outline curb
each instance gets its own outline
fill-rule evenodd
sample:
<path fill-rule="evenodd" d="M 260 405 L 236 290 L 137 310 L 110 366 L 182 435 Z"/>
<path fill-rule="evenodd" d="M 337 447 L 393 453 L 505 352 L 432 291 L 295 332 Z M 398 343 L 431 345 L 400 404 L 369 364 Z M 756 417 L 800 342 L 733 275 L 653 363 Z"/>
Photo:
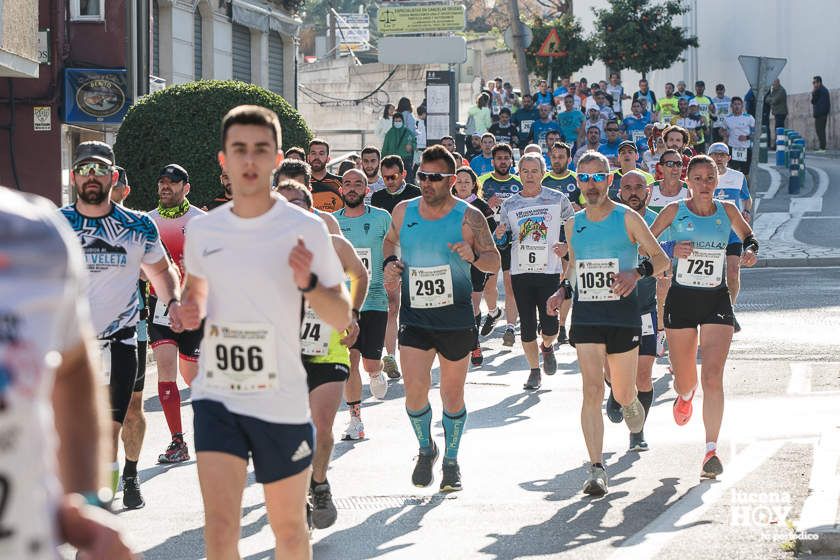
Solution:
<path fill-rule="evenodd" d="M 759 259 L 752 268 L 789 267 L 787 268 L 804 267 L 835 267 L 840 266 L 840 257 L 790 257 L 786 258 L 773 258 Z"/>
<path fill-rule="evenodd" d="M 837 524 L 838 495 L 840 497 L 840 476 L 837 472 L 837 467 L 840 462 L 840 428 L 833 428 L 822 433 L 814 451 L 814 459 L 809 487 L 809 494 L 804 503 L 799 521 L 795 524 L 797 531 L 797 545 L 800 550 L 816 555 L 831 554 L 833 558 L 840 550 L 840 528 Z"/>

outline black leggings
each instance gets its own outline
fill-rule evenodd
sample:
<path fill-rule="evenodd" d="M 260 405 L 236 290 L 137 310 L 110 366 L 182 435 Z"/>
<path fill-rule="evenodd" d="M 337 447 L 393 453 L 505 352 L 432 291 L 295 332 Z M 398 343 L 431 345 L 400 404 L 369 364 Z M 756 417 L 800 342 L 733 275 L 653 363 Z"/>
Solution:
<path fill-rule="evenodd" d="M 134 388 L 138 372 L 137 354 L 137 347 L 120 341 L 110 341 L 111 371 L 109 390 L 113 421 L 122 424 L 125 418 Z"/>
<path fill-rule="evenodd" d="M 520 329 L 522 342 L 531 342 L 537 340 L 537 320 L 538 316 L 541 333 L 548 336 L 555 336 L 559 330 L 558 316 L 548 316 L 546 305 L 547 299 L 558 289 L 560 281 L 560 274 L 525 273 L 511 275 L 511 280 L 513 292 L 520 318 Z"/>

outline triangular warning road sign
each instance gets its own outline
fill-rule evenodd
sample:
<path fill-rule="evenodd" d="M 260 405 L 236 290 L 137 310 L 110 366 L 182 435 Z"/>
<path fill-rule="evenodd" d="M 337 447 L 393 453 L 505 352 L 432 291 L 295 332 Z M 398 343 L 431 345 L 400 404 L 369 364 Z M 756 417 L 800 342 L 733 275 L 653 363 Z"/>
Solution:
<path fill-rule="evenodd" d="M 537 53 L 537 56 L 546 57 L 561 57 L 566 56 L 567 52 L 561 49 L 561 44 L 558 32 L 556 28 L 553 28 L 542 44 Z"/>

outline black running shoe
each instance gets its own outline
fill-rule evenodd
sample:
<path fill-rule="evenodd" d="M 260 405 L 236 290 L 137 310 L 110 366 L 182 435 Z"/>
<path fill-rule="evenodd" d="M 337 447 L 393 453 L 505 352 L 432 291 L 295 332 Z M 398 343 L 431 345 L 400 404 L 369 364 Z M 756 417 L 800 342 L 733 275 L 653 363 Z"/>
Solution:
<path fill-rule="evenodd" d="M 123 504 L 126 509 L 138 509 L 144 507 L 145 503 L 140 490 L 140 485 L 138 477 L 134 476 L 135 477 L 122 477 L 123 487 Z"/>
<path fill-rule="evenodd" d="M 538 390 L 541 386 L 541 375 L 539 369 L 535 369 L 530 371 L 531 372 L 526 382 L 523 386 L 524 389 L 529 390 Z"/>
<path fill-rule="evenodd" d="M 733 314 L 733 322 L 734 332 L 737 333 L 741 331 L 741 328 L 737 320 Z"/>
<path fill-rule="evenodd" d="M 565 326 L 560 326 L 559 329 L 555 345 L 555 349 L 559 349 L 559 346 L 568 343 L 568 338 Z"/>
<path fill-rule="evenodd" d="M 462 488 L 460 472 L 459 467 L 457 463 L 448 463 L 444 462 L 442 468 L 442 480 L 440 486 L 440 492 L 453 492 L 460 491 Z"/>
<path fill-rule="evenodd" d="M 548 349 L 543 349 L 541 350 L 543 361 L 542 367 L 545 374 L 550 376 L 555 374 L 557 370 L 557 363 L 554 351 L 550 346 Z"/>
<path fill-rule="evenodd" d="M 621 406 L 614 398 L 612 390 L 610 390 L 606 406 L 606 414 L 610 421 L 614 423 L 621 423 L 624 419 L 622 411 Z"/>
<path fill-rule="evenodd" d="M 645 440 L 644 435 L 644 431 L 637 433 L 629 433 L 630 439 L 629 451 L 634 452 L 638 452 L 647 451 L 649 448 L 648 444 Z"/>
<path fill-rule="evenodd" d="M 333 525 L 337 518 L 337 510 L 332 498 L 330 485 L 327 482 L 322 484 L 317 484 L 311 491 L 313 507 L 311 518 L 312 526 L 318 529 L 324 529 Z"/>
<path fill-rule="evenodd" d="M 484 320 L 484 323 L 482 327 L 480 332 L 481 336 L 486 336 L 490 334 L 494 327 L 497 321 L 501 317 L 502 313 L 501 308 L 497 308 L 495 316 L 488 313 Z"/>
<path fill-rule="evenodd" d="M 418 454 L 416 461 L 415 467 L 412 474 L 412 483 L 418 487 L 427 487 L 433 482 L 433 467 L 439 456 L 439 451 L 436 444 L 432 441 L 432 448 L 433 452 L 430 454 Z"/>

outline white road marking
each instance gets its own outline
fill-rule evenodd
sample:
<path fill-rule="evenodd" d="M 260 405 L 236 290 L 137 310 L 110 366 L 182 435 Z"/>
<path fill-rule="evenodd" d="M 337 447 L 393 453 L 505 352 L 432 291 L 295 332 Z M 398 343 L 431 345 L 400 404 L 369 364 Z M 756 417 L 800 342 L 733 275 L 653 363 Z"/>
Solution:
<path fill-rule="evenodd" d="M 771 199 L 775 197 L 778 192 L 781 182 L 781 176 L 774 166 L 767 164 L 760 164 L 758 166 L 769 173 L 770 177 L 770 185 L 767 191 L 764 192 L 761 197 L 763 199 Z"/>
<path fill-rule="evenodd" d="M 803 506 L 801 517 L 796 526 L 799 531 L 806 533 L 832 532 L 837 523 L 838 503 L 840 499 L 840 475 L 838 475 L 838 465 L 840 461 L 840 428 L 834 427 L 825 431 L 815 445 L 814 458 L 809 485 L 809 494 Z M 803 539 L 802 544 L 807 547 L 809 543 Z"/>
<path fill-rule="evenodd" d="M 679 534 L 679 529 L 686 527 L 699 520 L 703 513 L 723 497 L 731 487 L 748 475 L 778 451 L 785 441 L 760 441 L 751 444 L 734 458 L 716 483 L 703 482 L 694 487 L 665 511 L 641 530 L 624 542 L 608 560 L 636 560 L 640 558 L 653 558 L 675 537 Z"/>
<path fill-rule="evenodd" d="M 787 389 L 787 394 L 791 395 L 802 394 L 807 394 L 811 392 L 812 364 L 807 362 L 791 362 L 789 365 L 791 374 Z"/>

